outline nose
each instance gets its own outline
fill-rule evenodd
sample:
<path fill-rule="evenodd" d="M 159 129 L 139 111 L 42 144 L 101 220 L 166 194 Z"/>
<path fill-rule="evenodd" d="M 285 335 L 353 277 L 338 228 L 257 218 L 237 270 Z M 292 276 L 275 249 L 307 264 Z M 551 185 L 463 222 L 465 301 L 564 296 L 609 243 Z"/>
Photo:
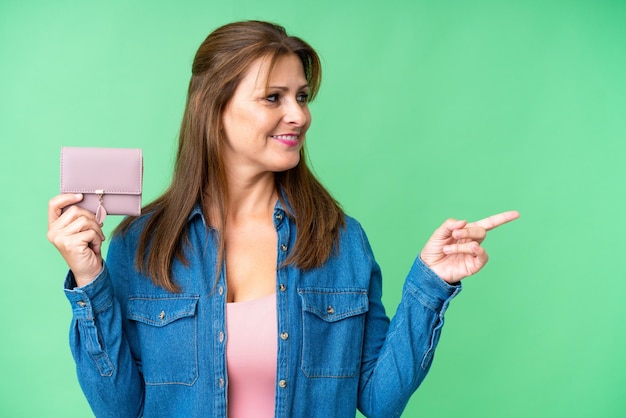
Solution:
<path fill-rule="evenodd" d="M 291 125 L 300 127 L 306 125 L 308 121 L 309 117 L 309 113 L 308 108 L 306 103 L 301 103 L 296 100 L 291 100 L 286 107 L 284 118 L 287 123 Z"/>

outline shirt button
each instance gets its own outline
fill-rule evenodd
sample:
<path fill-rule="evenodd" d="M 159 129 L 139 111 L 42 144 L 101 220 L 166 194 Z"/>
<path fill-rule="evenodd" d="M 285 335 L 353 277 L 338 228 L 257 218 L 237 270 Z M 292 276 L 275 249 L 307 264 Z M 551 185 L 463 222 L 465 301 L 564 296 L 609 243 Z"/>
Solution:
<path fill-rule="evenodd" d="M 87 303 L 86 305 L 86 302 L 82 301 L 78 301 L 77 304 L 79 306 L 82 308 L 86 307 Z"/>
<path fill-rule="evenodd" d="M 280 338 L 283 340 L 287 340 L 289 338 L 289 334 L 286 332 L 284 332 L 280 334 Z"/>
<path fill-rule="evenodd" d="M 281 220 L 283 219 L 283 215 L 281 213 L 277 213 L 279 214 L 275 214 L 277 215 L 275 216 L 277 220 Z"/>
<path fill-rule="evenodd" d="M 280 380 L 279 383 L 279 387 L 284 388 L 288 385 L 287 384 L 286 380 Z"/>
<path fill-rule="evenodd" d="M 224 380 L 225 379 L 221 378 L 219 380 L 219 387 L 222 388 L 224 387 Z"/>
<path fill-rule="evenodd" d="M 224 341 L 224 333 L 220 331 L 219 334 L 219 341 L 220 343 Z"/>
<path fill-rule="evenodd" d="M 280 291 L 283 292 L 286 290 L 286 285 L 282 283 L 279 286 Z"/>
<path fill-rule="evenodd" d="M 287 251 L 287 247 L 288 249 L 287 245 L 283 244 L 282 243 L 280 247 L 283 252 Z"/>
<path fill-rule="evenodd" d="M 328 306 L 327 311 L 328 314 L 333 315 L 335 312 L 334 308 L 332 306 Z"/>
<path fill-rule="evenodd" d="M 218 291 L 219 295 L 223 295 L 224 290 L 223 286 L 219 286 Z"/>

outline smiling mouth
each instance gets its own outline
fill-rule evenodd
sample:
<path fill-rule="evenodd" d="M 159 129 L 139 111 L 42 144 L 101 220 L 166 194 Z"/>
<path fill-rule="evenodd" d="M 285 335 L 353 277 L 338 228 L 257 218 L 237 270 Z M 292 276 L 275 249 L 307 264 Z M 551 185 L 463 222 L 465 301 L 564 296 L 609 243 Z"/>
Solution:
<path fill-rule="evenodd" d="M 285 135 L 272 135 L 273 138 L 281 140 L 293 141 L 297 141 L 299 137 L 299 135 L 291 134 L 287 134 Z"/>
<path fill-rule="evenodd" d="M 272 135 L 271 137 L 279 142 L 284 144 L 288 146 L 295 146 L 299 144 L 300 135 L 292 134 L 286 134 L 282 135 Z"/>

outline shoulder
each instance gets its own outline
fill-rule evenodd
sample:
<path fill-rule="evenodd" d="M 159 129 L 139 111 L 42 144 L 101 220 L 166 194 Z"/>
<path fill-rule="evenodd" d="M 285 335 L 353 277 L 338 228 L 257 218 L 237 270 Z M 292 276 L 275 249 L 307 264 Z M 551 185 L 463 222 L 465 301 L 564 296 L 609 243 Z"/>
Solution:
<path fill-rule="evenodd" d="M 120 256 L 123 254 L 129 254 L 134 255 L 137 248 L 143 232 L 153 214 L 150 213 L 130 218 L 125 218 L 116 229 L 112 232 L 108 251 L 109 257 L 113 254 Z"/>
<path fill-rule="evenodd" d="M 364 229 L 360 222 L 351 216 L 345 215 L 345 224 L 340 233 L 339 246 L 339 253 L 350 257 L 363 258 L 369 262 L 375 262 L 370 244 Z"/>
<path fill-rule="evenodd" d="M 149 220 L 152 216 L 152 214 L 142 214 L 141 216 L 125 218 L 115 230 L 112 235 L 113 241 L 120 241 L 131 242 L 137 240 L 145 228 Z"/>
<path fill-rule="evenodd" d="M 342 238 L 348 238 L 357 240 L 362 241 L 367 241 L 367 238 L 364 229 L 359 221 L 352 217 L 348 215 L 344 215 L 345 219 L 345 224 L 341 231 Z"/>

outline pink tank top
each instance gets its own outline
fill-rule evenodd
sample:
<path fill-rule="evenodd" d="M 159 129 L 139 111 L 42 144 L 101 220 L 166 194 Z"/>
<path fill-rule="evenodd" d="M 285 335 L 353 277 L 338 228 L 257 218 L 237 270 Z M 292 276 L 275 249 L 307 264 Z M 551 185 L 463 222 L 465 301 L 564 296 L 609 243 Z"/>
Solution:
<path fill-rule="evenodd" d="M 276 295 L 273 294 L 260 299 L 242 302 L 228 303 L 226 319 L 227 327 L 227 345 L 228 395 L 228 418 L 266 418 L 274 417 L 277 351 L 277 324 Z"/>

